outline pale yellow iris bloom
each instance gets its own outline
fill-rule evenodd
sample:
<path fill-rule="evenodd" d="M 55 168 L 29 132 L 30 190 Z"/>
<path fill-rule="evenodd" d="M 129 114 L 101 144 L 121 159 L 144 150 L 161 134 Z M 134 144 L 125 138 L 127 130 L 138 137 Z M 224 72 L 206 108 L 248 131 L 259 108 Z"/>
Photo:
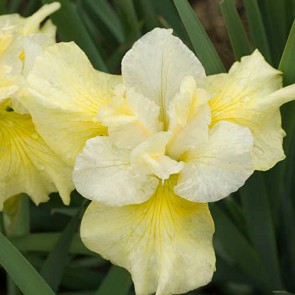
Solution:
<path fill-rule="evenodd" d="M 37 204 L 48 200 L 48 195 L 52 192 L 59 191 L 64 203 L 68 204 L 73 186 L 71 179 L 71 171 L 47 144 L 36 130 L 29 112 L 20 101 L 25 94 L 26 84 L 25 79 L 37 56 L 42 53 L 44 47 L 55 44 L 55 34 L 56 28 L 49 20 L 40 28 L 41 22 L 61 6 L 57 2 L 50 5 L 45 5 L 31 17 L 23 18 L 17 14 L 0 16 L 0 172 L 0 210 L 2 210 L 4 202 L 9 198 L 20 193 L 27 193 L 32 199 Z"/>
<path fill-rule="evenodd" d="M 57 44 L 50 47 L 37 60 L 27 79 L 31 95 L 24 99 L 24 104 L 30 111 L 39 131 L 53 149 L 72 166 L 78 153 L 74 174 L 74 181 L 79 192 L 85 197 L 93 201 L 87 210 L 82 221 L 81 236 L 87 247 L 131 272 L 137 295 L 153 294 L 162 295 L 183 293 L 206 284 L 211 280 L 215 267 L 215 259 L 212 241 L 214 227 L 207 203 L 221 199 L 240 188 L 255 169 L 263 170 L 268 169 L 283 158 L 282 145 L 283 132 L 280 125 L 279 105 L 295 98 L 295 86 L 281 89 L 281 74 L 269 66 L 257 51 L 233 66 L 229 73 L 206 77 L 203 67 L 190 50 L 169 30 L 155 29 L 140 39 L 125 56 L 122 63 L 122 77 L 109 75 L 94 70 L 85 55 L 72 43 Z M 270 134 L 273 140 L 267 141 L 264 134 Z"/>

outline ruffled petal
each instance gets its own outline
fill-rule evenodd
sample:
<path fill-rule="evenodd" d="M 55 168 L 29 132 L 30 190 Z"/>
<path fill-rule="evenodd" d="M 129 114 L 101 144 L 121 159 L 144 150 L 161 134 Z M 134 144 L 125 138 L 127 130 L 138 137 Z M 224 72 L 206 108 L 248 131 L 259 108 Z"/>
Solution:
<path fill-rule="evenodd" d="M 166 112 L 169 102 L 179 90 L 182 79 L 187 76 L 192 76 L 195 78 L 205 77 L 205 72 L 199 61 L 191 51 L 184 45 L 180 39 L 172 35 L 172 30 L 156 28 L 138 40 L 126 54 L 123 59 L 122 64 L 122 72 L 124 83 L 127 87 L 133 88 L 139 93 L 157 103 L 161 108 L 161 121 L 166 125 L 168 124 Z"/>
<path fill-rule="evenodd" d="M 253 168 L 251 155 L 253 146 L 253 138 L 248 128 L 240 126 L 236 124 L 224 121 L 220 121 L 210 131 L 209 140 L 186 154 L 183 158 L 185 165 L 183 169 L 180 173 L 178 183 L 175 188 L 176 194 L 191 201 L 200 202 L 212 202 L 224 198 L 241 187 L 253 172 Z"/>
<path fill-rule="evenodd" d="M 167 144 L 171 138 L 171 132 L 158 132 L 150 137 L 145 141 L 141 144 L 136 147 L 131 153 L 131 160 L 136 166 L 147 174 L 152 174 L 156 175 L 160 179 L 164 180 L 169 178 L 171 174 L 176 174 L 183 169 L 183 163 L 175 160 L 165 155 L 166 147 Z"/>
<path fill-rule="evenodd" d="M 125 268 L 131 273 L 137 295 L 146 295 L 156 293 L 156 295 L 167 295 L 184 293 L 209 283 L 215 270 L 215 257 L 212 242 L 212 237 L 214 230 L 214 225 L 207 204 L 194 203 L 181 198 L 173 193 L 174 180 L 170 178 L 164 185 L 160 184 L 152 198 L 143 204 L 118 207 L 109 207 L 98 203 L 92 202 L 86 211 L 82 221 L 81 230 L 81 236 L 83 241 L 88 248 L 116 264 Z"/>
<path fill-rule="evenodd" d="M 118 147 L 127 148 L 133 148 L 140 144 L 153 134 L 161 130 L 161 125 L 159 121 L 160 107 L 152 101 L 131 89 L 126 89 L 123 85 L 119 85 L 114 89 L 115 95 L 107 106 L 100 108 L 98 115 L 98 120 L 102 122 L 103 125 L 108 127 L 108 135 Z"/>
<path fill-rule="evenodd" d="M 208 87 L 208 91 L 214 94 L 213 98 L 209 101 L 212 112 L 212 126 L 221 120 L 227 120 L 249 128 L 254 136 L 253 163 L 255 170 L 267 170 L 274 166 L 276 163 L 284 158 L 284 154 L 282 148 L 282 141 L 284 133 L 281 127 L 280 121 L 279 108 L 282 104 L 295 99 L 295 87 L 294 85 L 281 89 L 282 85 L 282 80 L 281 73 L 267 64 L 261 54 L 256 50 L 252 55 L 242 58 L 241 62 L 235 63 L 228 74 L 215 75 L 207 77 Z M 266 140 L 266 134 L 270 134 L 270 139 Z"/>
<path fill-rule="evenodd" d="M 114 94 L 113 89 L 121 80 L 120 76 L 116 76 L 110 75 L 94 70 L 87 57 L 79 47 L 72 43 L 59 43 L 47 48 L 42 56 L 37 59 L 32 70 L 28 76 L 29 93 L 22 98 L 22 102 L 31 113 L 38 130 L 52 149 L 54 149 L 60 156 L 66 160 L 68 164 L 73 166 L 76 156 L 82 149 L 87 139 L 100 135 L 107 135 L 107 128 L 102 126 L 97 119 L 97 114 L 100 107 L 107 104 Z"/>
<path fill-rule="evenodd" d="M 47 17 L 58 10 L 61 6 L 62 5 L 58 2 L 52 2 L 54 3 L 44 5 L 36 12 L 31 16 L 27 18 L 25 18 L 23 22 L 23 26 L 20 31 L 23 35 L 27 36 L 40 33 L 45 33 L 41 31 L 43 30 L 41 28 L 40 30 L 40 25 L 46 18 Z M 51 36 L 55 38 L 55 35 L 52 36 L 52 33 Z"/>
<path fill-rule="evenodd" d="M 96 137 L 88 140 L 84 149 L 77 157 L 73 175 L 73 180 L 78 191 L 86 198 L 100 202 L 113 206 L 120 206 L 130 204 L 137 204 L 146 201 L 153 193 L 157 186 L 158 180 L 154 177 L 143 174 L 137 169 L 131 165 L 130 158 L 130 150 L 124 149 L 119 149 L 106 137 Z"/>
<path fill-rule="evenodd" d="M 180 92 L 176 95 L 174 100 L 171 103 L 169 109 L 169 130 L 173 135 L 167 147 L 167 153 L 177 160 L 184 152 L 208 140 L 208 132 L 211 119 L 211 112 L 208 101 L 211 96 L 206 90 L 196 88 L 196 83 L 192 77 L 186 77 L 181 84 Z"/>
<path fill-rule="evenodd" d="M 0 168 L 1 172 L 0 177 L 0 210 L 2 210 L 3 204 L 6 199 L 20 193 L 25 193 L 29 195 L 36 204 L 47 201 L 50 193 L 59 191 L 65 205 L 70 203 L 70 194 L 73 189 L 73 185 L 71 179 L 71 169 L 61 161 L 55 153 L 48 147 L 44 141 L 36 131 L 29 115 L 21 115 L 11 111 L 6 111 L 6 104 L 2 103 L 1 108 L 0 119 Z"/>

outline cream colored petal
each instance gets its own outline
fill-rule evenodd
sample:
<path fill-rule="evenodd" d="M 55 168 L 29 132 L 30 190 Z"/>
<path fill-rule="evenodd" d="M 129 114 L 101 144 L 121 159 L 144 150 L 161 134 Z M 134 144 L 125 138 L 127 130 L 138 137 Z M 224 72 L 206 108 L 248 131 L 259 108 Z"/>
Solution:
<path fill-rule="evenodd" d="M 8 198 L 20 193 L 27 193 L 36 204 L 47 201 L 49 193 L 59 191 L 64 203 L 69 205 L 70 199 L 70 194 L 73 189 L 73 185 L 71 179 L 71 169 L 62 162 L 58 157 L 45 143 L 35 130 L 31 119 L 29 115 L 21 115 L 10 111 L 6 111 L 6 104 L 2 104 L 0 112 L 0 168 L 1 172 L 0 177 L 0 210 L 2 209 L 3 203 Z"/>
<path fill-rule="evenodd" d="M 210 101 L 210 106 L 212 110 L 212 125 L 221 120 L 226 120 L 248 127 L 251 131 L 254 137 L 253 163 L 256 170 L 268 170 L 278 162 L 284 158 L 282 147 L 283 130 L 281 128 L 279 116 L 279 108 L 282 104 L 291 100 L 295 99 L 295 86 L 291 86 L 281 89 L 282 85 L 281 73 L 273 68 L 264 61 L 264 59 L 257 50 L 250 56 L 242 58 L 241 62 L 235 64 L 228 74 L 216 75 L 208 77 L 208 91 L 214 92 L 214 96 Z M 266 139 L 265 134 L 270 134 L 269 140 Z M 270 118 L 276 114 L 273 120 Z"/>
<path fill-rule="evenodd" d="M 169 110 L 169 130 L 174 134 L 168 145 L 167 149 L 167 153 L 177 160 L 186 151 L 208 140 L 208 132 L 211 119 L 211 112 L 208 101 L 211 96 L 205 90 L 196 88 L 196 83 L 192 77 L 187 77 L 183 82 L 179 93 L 175 97 L 175 99 L 171 102 Z"/>
<path fill-rule="evenodd" d="M 160 110 L 159 106 L 142 95 L 137 93 L 132 89 L 127 89 L 127 92 L 123 85 L 118 85 L 115 90 L 115 95 L 110 102 L 108 106 L 101 108 L 98 114 L 98 120 L 100 120 L 104 126 L 108 126 L 108 132 L 109 136 L 118 147 L 127 148 L 134 148 L 145 140 L 154 133 L 160 131 L 162 127 L 158 119 Z"/>
<path fill-rule="evenodd" d="M 131 154 L 131 160 L 133 164 L 134 164 L 146 174 L 154 174 L 158 177 L 163 180 L 168 179 L 171 174 L 176 174 L 182 170 L 183 166 L 183 162 L 178 162 L 169 157 L 165 155 L 166 149 L 167 144 L 171 138 L 171 132 L 158 132 L 150 137 L 145 141 L 134 149 Z"/>
<path fill-rule="evenodd" d="M 68 164 L 73 166 L 76 156 L 82 149 L 87 139 L 99 135 L 107 135 L 107 130 L 97 119 L 97 115 L 99 108 L 107 104 L 114 94 L 113 89 L 121 80 L 120 76 L 116 76 L 110 75 L 94 70 L 87 57 L 78 46 L 73 43 L 60 43 L 49 47 L 45 50 L 44 54 L 37 59 L 33 69 L 28 76 L 29 93 L 22 100 L 23 103 L 31 113 L 38 130 L 42 135 L 51 148 L 55 150 L 62 158 L 66 159 Z"/>
<path fill-rule="evenodd" d="M 164 185 L 160 184 L 157 190 L 150 200 L 142 204 L 119 207 L 108 207 L 93 201 L 88 208 L 82 220 L 81 231 L 82 240 L 89 249 L 100 254 L 114 263 L 125 268 L 131 273 L 137 295 L 146 295 L 156 293 L 156 295 L 167 295 L 184 293 L 209 283 L 215 270 L 215 257 L 212 242 L 212 237 L 214 230 L 214 225 L 207 204 L 194 203 L 180 198 L 173 193 L 173 181 L 166 181 Z"/>
<path fill-rule="evenodd" d="M 139 173 L 137 169 L 132 166 L 130 162 L 130 150 L 116 148 L 107 137 L 96 137 L 88 140 L 84 149 L 77 157 L 73 175 L 73 179 L 76 187 L 83 197 L 92 200 L 98 201 L 108 205 L 117 206 L 140 203 L 146 201 L 153 193 L 156 188 L 158 181 L 156 178 Z"/>
<path fill-rule="evenodd" d="M 185 155 L 184 160 L 186 163 L 183 169 L 180 173 L 178 183 L 175 188 L 175 192 L 182 197 L 192 201 L 203 202 L 212 202 L 224 198 L 241 187 L 253 172 L 253 168 L 251 155 L 253 146 L 253 139 L 249 129 L 226 121 L 221 121 L 214 126 L 210 131 L 208 142 L 204 143 Z"/>
<path fill-rule="evenodd" d="M 281 126 L 281 122 L 279 109 L 282 104 L 295 99 L 295 84 L 278 90 L 281 83 L 281 77 L 272 70 L 273 74 L 268 76 L 269 82 L 259 81 L 259 77 L 256 77 L 258 83 L 255 87 L 259 87 L 257 93 L 252 89 L 249 93 L 243 91 L 238 94 L 235 92 L 229 92 L 232 86 L 228 87 L 226 93 L 222 90 L 226 82 L 219 80 L 218 76 L 212 76 L 211 81 L 215 86 L 220 88 L 222 95 L 216 94 L 210 102 L 212 113 L 212 119 L 213 125 L 220 120 L 227 120 L 248 127 L 252 132 L 254 139 L 253 162 L 255 170 L 267 170 L 273 167 L 278 162 L 285 158 L 282 147 L 284 132 Z M 231 83 L 236 83 L 239 81 L 231 78 L 229 73 L 227 80 L 231 80 Z M 255 74 L 249 74 L 250 78 Z M 255 82 L 249 81 L 250 84 Z"/>
<path fill-rule="evenodd" d="M 11 71 L 12 70 L 10 66 L 0 66 L 0 103 L 5 100 L 9 98 L 16 93 L 19 89 L 19 81 L 17 77 L 10 75 Z"/>
<path fill-rule="evenodd" d="M 24 21 L 24 25 L 21 29 L 21 33 L 27 36 L 35 34 L 41 33 L 40 29 L 40 25 L 42 21 L 43 21 L 50 15 L 56 11 L 62 6 L 59 2 L 53 2 L 55 3 L 47 4 L 43 5 L 40 9 L 31 16 L 25 19 Z"/>
<path fill-rule="evenodd" d="M 169 102 L 179 90 L 182 79 L 187 76 L 192 76 L 195 78 L 205 76 L 205 72 L 199 61 L 191 51 L 184 45 L 180 39 L 172 35 L 172 30 L 156 28 L 138 40 L 126 54 L 123 59 L 122 64 L 122 73 L 125 86 L 134 88 L 136 92 L 140 93 L 155 102 L 161 107 L 161 121 L 167 125 L 167 116 L 166 111 Z"/>

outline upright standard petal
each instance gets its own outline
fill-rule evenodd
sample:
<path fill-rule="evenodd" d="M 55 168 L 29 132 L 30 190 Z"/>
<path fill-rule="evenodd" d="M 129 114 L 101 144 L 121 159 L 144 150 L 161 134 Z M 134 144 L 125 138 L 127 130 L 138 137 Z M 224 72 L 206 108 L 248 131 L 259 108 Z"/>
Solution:
<path fill-rule="evenodd" d="M 168 107 L 169 102 L 179 90 L 181 82 L 185 76 L 190 76 L 197 78 L 205 77 L 205 71 L 199 61 L 195 56 L 182 42 L 179 38 L 173 36 L 171 30 L 157 28 L 148 33 L 135 43 L 131 49 L 125 55 L 122 62 L 122 72 L 124 83 L 127 87 L 131 87 L 141 94 L 157 103 L 161 108 L 161 120 L 167 129 L 168 120 L 166 112 Z"/>
<path fill-rule="evenodd" d="M 73 180 L 78 191 L 86 198 L 93 200 L 112 206 L 118 206 L 141 203 L 145 201 L 152 195 L 156 188 L 159 181 L 154 177 L 143 173 L 131 164 L 130 154 L 130 150 L 126 149 L 120 149 L 115 146 L 109 138 L 105 137 L 97 137 L 88 140 L 84 149 L 77 157 L 75 168 L 73 174 Z"/>
<path fill-rule="evenodd" d="M 196 147 L 184 155 L 183 158 L 185 165 L 179 176 L 178 182 L 175 188 L 176 194 L 191 201 L 200 202 L 212 202 L 224 198 L 241 187 L 253 172 L 253 168 L 251 154 L 253 146 L 253 139 L 249 129 L 230 122 L 222 121 L 211 128 L 208 141 Z"/>
<path fill-rule="evenodd" d="M 261 54 L 256 50 L 252 55 L 243 57 L 241 61 L 234 64 L 228 74 L 215 75 L 207 77 L 207 90 L 214 94 L 209 103 L 212 110 L 212 126 L 221 120 L 227 120 L 248 127 L 251 131 L 254 137 L 253 162 L 255 170 L 268 170 L 278 162 L 284 158 L 284 153 L 282 147 L 282 143 L 284 132 L 281 127 L 281 121 L 279 108 L 282 104 L 295 98 L 295 86 L 283 91 L 279 90 L 282 86 L 282 80 L 281 73 L 267 64 Z M 269 141 L 264 137 L 269 134 Z"/>
<path fill-rule="evenodd" d="M 173 187 L 175 183 L 175 177 L 162 184 L 160 183 L 152 198 L 143 204 L 118 207 L 110 207 L 94 202 L 90 204 L 82 220 L 81 231 L 82 240 L 88 248 L 116 264 L 125 268 L 131 273 L 137 295 L 146 295 L 156 293 L 156 295 L 167 295 L 184 293 L 204 285 L 210 282 L 215 268 L 215 257 L 212 242 L 212 237 L 214 230 L 214 225 L 207 204 L 194 203 L 181 198 L 173 193 Z"/>
<path fill-rule="evenodd" d="M 100 107 L 107 104 L 114 94 L 113 89 L 121 80 L 120 76 L 116 76 L 110 75 L 94 70 L 87 57 L 79 47 L 72 43 L 59 43 L 47 48 L 42 56 L 37 59 L 33 69 L 28 76 L 29 91 L 22 101 L 31 114 L 38 130 L 52 149 L 54 149 L 68 164 L 73 166 L 76 156 L 82 149 L 87 139 L 100 135 L 107 135 L 107 128 L 102 126 L 97 119 L 97 114 Z"/>
<path fill-rule="evenodd" d="M 73 189 L 73 185 L 71 181 L 71 169 L 65 165 L 57 156 L 46 144 L 36 131 L 29 115 L 22 115 L 12 111 L 4 101 L 0 106 L 0 168 L 1 172 L 0 177 L 0 209 L 1 211 L 5 200 L 14 195 L 21 193 L 27 193 L 36 204 L 47 201 L 49 193 L 59 191 L 64 203 L 69 204 L 70 198 L 70 194 Z"/>
<path fill-rule="evenodd" d="M 208 101 L 211 96 L 207 91 L 196 87 L 196 83 L 192 77 L 186 77 L 183 81 L 180 88 L 180 92 L 176 94 L 174 99 L 171 102 L 169 108 L 169 130 L 173 135 L 167 147 L 167 153 L 175 159 L 179 159 L 184 152 L 208 140 L 208 135 L 209 125 L 211 121 L 211 112 Z"/>

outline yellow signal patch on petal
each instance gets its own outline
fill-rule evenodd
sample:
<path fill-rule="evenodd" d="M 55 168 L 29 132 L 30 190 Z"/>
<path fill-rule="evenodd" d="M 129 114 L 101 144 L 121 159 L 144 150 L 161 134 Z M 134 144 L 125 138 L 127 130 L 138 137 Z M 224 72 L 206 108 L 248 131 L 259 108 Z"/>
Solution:
<path fill-rule="evenodd" d="M 108 103 L 114 94 L 114 87 L 121 82 L 120 76 L 109 75 L 95 70 L 86 56 L 78 46 L 71 42 L 56 44 L 47 48 L 42 56 L 37 59 L 34 66 L 27 79 L 29 87 L 28 94 L 24 97 L 22 101 L 31 114 L 38 130 L 52 149 L 54 149 L 69 165 L 73 166 L 75 161 L 76 156 L 82 149 L 87 139 L 100 135 L 107 135 L 107 128 L 102 125 L 97 118 L 97 114 L 100 108 Z"/>
<path fill-rule="evenodd" d="M 9 107 L 9 103 L 3 102 L 0 106 L 0 172 L 0 210 L 2 210 L 4 201 L 14 195 L 21 193 L 27 193 L 36 204 L 47 201 L 49 193 L 59 191 L 64 203 L 69 204 L 71 191 L 74 189 L 71 180 L 71 169 L 65 165 L 47 145 L 36 131 L 32 122 L 30 115 L 22 115 L 12 111 Z"/>
<path fill-rule="evenodd" d="M 254 138 L 254 146 L 252 156 L 255 170 L 268 170 L 285 157 L 282 147 L 284 132 L 281 127 L 281 120 L 279 108 L 282 104 L 295 99 L 295 86 L 290 86 L 283 89 L 279 90 L 282 86 L 282 80 L 281 73 L 267 64 L 262 55 L 256 50 L 252 55 L 244 57 L 233 65 L 228 74 L 224 74 L 214 75 L 207 77 L 207 90 L 214 95 L 209 102 L 212 112 L 212 127 L 219 121 L 224 120 L 230 121 L 249 128 Z"/>
<path fill-rule="evenodd" d="M 110 207 L 93 201 L 88 208 L 82 220 L 81 231 L 81 237 L 86 246 L 93 251 L 100 253 L 103 257 L 110 260 L 114 263 L 125 268 L 131 273 L 137 295 L 146 295 L 156 293 L 156 295 L 166 295 L 184 293 L 207 284 L 211 280 L 215 267 L 215 257 L 212 242 L 214 226 L 207 204 L 194 203 L 181 198 L 173 193 L 173 188 L 176 178 L 172 177 L 163 184 L 160 183 L 153 196 L 146 202 L 142 204 L 119 207 Z"/>

